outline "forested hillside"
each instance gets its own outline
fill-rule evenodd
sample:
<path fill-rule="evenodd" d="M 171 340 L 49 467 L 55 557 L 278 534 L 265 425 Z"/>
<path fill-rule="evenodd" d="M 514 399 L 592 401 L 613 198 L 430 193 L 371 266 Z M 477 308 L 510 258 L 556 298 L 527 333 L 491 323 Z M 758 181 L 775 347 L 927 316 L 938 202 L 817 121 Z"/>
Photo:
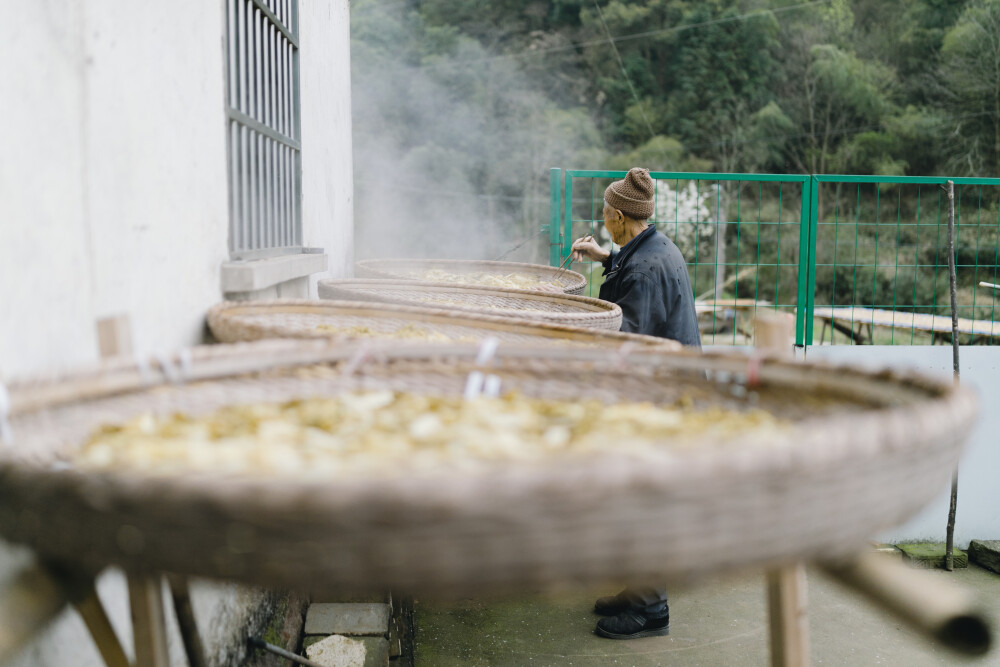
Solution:
<path fill-rule="evenodd" d="M 360 255 L 491 256 L 536 233 L 548 216 L 548 168 L 624 168 L 638 164 L 655 170 L 692 171 L 978 176 L 1000 176 L 1000 0 L 823 0 L 816 2 L 769 0 L 410 0 L 354 0 L 351 7 L 357 222 Z M 545 261 L 543 238 L 515 251 L 510 258 Z"/>

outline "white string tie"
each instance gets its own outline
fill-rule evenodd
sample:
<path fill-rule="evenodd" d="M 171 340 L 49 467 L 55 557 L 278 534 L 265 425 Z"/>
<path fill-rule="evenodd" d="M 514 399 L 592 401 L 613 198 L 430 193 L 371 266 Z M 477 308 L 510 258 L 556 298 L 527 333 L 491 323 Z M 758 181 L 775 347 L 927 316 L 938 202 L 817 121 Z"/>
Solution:
<path fill-rule="evenodd" d="M 636 347 L 635 343 L 628 341 L 621 345 L 618 349 L 615 357 L 616 361 L 616 366 L 623 369 L 626 365 L 628 357 Z"/>
<path fill-rule="evenodd" d="M 463 396 L 465 400 L 472 400 L 478 397 L 482 391 L 485 379 L 484 375 L 481 371 L 475 370 L 468 374 Z"/>
<path fill-rule="evenodd" d="M 0 443 L 9 446 L 13 446 L 13 433 L 9 421 L 9 417 L 11 409 L 11 402 L 8 390 L 4 384 L 0 382 Z"/>
<path fill-rule="evenodd" d="M 467 400 L 471 400 L 483 395 L 490 397 L 498 397 L 501 385 L 501 377 L 492 374 L 486 375 L 477 369 L 469 373 L 467 379 L 463 396 Z M 499 339 L 495 337 L 487 337 L 480 344 L 475 362 L 476 366 L 484 366 L 490 363 L 495 355 L 500 343 Z"/>
<path fill-rule="evenodd" d="M 495 337 L 489 337 L 481 341 L 476 360 L 476 365 L 481 366 L 488 364 L 493 358 L 499 346 L 500 340 Z"/>
<path fill-rule="evenodd" d="M 177 353 L 179 373 L 184 381 L 191 377 L 193 365 L 193 358 L 191 350 L 189 347 L 183 347 Z"/>
<path fill-rule="evenodd" d="M 139 372 L 141 381 L 144 386 L 147 386 L 153 383 L 153 378 L 152 369 L 147 358 L 137 352 L 132 356 L 137 369 Z"/>
<path fill-rule="evenodd" d="M 171 361 L 165 353 L 158 352 L 153 355 L 160 367 L 164 375 L 169 382 L 173 384 L 178 384 L 182 382 L 183 378 L 181 370 Z"/>
<path fill-rule="evenodd" d="M 502 380 L 499 376 L 491 374 L 485 377 L 483 390 L 483 394 L 488 397 L 495 398 L 499 397 Z"/>
<path fill-rule="evenodd" d="M 342 371 L 343 375 L 349 376 L 354 374 L 366 362 L 371 358 L 369 344 L 362 342 L 347 362 Z"/>

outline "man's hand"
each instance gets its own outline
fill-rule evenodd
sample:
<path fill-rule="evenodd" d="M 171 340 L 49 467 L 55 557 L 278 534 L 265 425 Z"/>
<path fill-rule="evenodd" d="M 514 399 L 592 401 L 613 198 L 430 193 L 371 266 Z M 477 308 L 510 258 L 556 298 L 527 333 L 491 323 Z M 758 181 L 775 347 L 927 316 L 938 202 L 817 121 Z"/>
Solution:
<path fill-rule="evenodd" d="M 574 241 L 571 247 L 574 261 L 581 261 L 585 259 L 602 262 L 610 256 L 610 252 L 601 248 L 592 236 L 588 235 Z"/>

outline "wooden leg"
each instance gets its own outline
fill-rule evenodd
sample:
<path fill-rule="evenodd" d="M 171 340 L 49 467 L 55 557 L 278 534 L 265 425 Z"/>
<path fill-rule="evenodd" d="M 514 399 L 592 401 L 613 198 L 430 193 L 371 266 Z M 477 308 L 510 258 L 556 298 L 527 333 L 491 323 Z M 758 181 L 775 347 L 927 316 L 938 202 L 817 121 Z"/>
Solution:
<path fill-rule="evenodd" d="M 191 604 L 187 578 L 176 575 L 167 575 L 167 580 L 169 584 L 175 612 L 190 667 L 203 667 L 207 665 L 204 652 L 198 632 Z"/>
<path fill-rule="evenodd" d="M 804 565 L 799 563 L 771 571 L 767 575 L 767 588 L 770 631 L 771 663 L 772 667 L 806 667 L 809 663 L 807 602 L 806 574 Z"/>
<path fill-rule="evenodd" d="M 107 667 L 129 667 L 129 662 L 93 585 L 91 580 L 88 591 L 72 604 L 83 619 Z"/>
<path fill-rule="evenodd" d="M 152 667 L 169 667 L 165 619 L 161 582 L 159 577 L 129 576 L 128 581 L 136 660 L 137 665 Z"/>
<path fill-rule="evenodd" d="M 0 664 L 4 664 L 38 632 L 60 613 L 68 601 L 68 596 L 61 583 L 42 566 L 33 564 L 25 567 L 8 579 L 0 590 Z"/>
<path fill-rule="evenodd" d="M 29 566 L 16 574 L 0 594 L 0 663 L 4 663 L 21 646 L 39 631 L 70 602 L 82 618 L 105 664 L 109 667 L 129 667 L 129 662 L 96 591 L 93 575 L 69 572 L 64 568 L 38 564 Z"/>

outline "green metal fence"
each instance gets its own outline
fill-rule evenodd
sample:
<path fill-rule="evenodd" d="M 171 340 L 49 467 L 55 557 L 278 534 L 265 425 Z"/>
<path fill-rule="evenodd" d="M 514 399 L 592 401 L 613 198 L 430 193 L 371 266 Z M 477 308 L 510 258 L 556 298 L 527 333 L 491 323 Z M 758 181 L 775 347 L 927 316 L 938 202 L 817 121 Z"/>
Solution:
<path fill-rule="evenodd" d="M 930 344 L 951 338 L 951 318 L 946 241 L 948 202 L 942 185 L 949 179 L 870 176 L 823 176 L 650 172 L 656 184 L 653 223 L 679 246 L 687 261 L 705 344 L 748 344 L 752 317 L 761 307 L 795 314 L 797 344 Z M 980 287 L 979 282 L 997 283 L 1000 254 L 1000 179 L 955 178 L 956 206 L 956 251 L 961 342 L 1000 343 L 996 290 Z M 602 215 L 604 188 L 626 172 L 552 169 L 550 176 L 550 261 L 554 266 L 567 257 L 572 240 L 591 233 L 608 246 Z M 598 296 L 602 271 L 599 264 L 583 262 L 571 266 L 588 277 L 588 294 Z"/>

